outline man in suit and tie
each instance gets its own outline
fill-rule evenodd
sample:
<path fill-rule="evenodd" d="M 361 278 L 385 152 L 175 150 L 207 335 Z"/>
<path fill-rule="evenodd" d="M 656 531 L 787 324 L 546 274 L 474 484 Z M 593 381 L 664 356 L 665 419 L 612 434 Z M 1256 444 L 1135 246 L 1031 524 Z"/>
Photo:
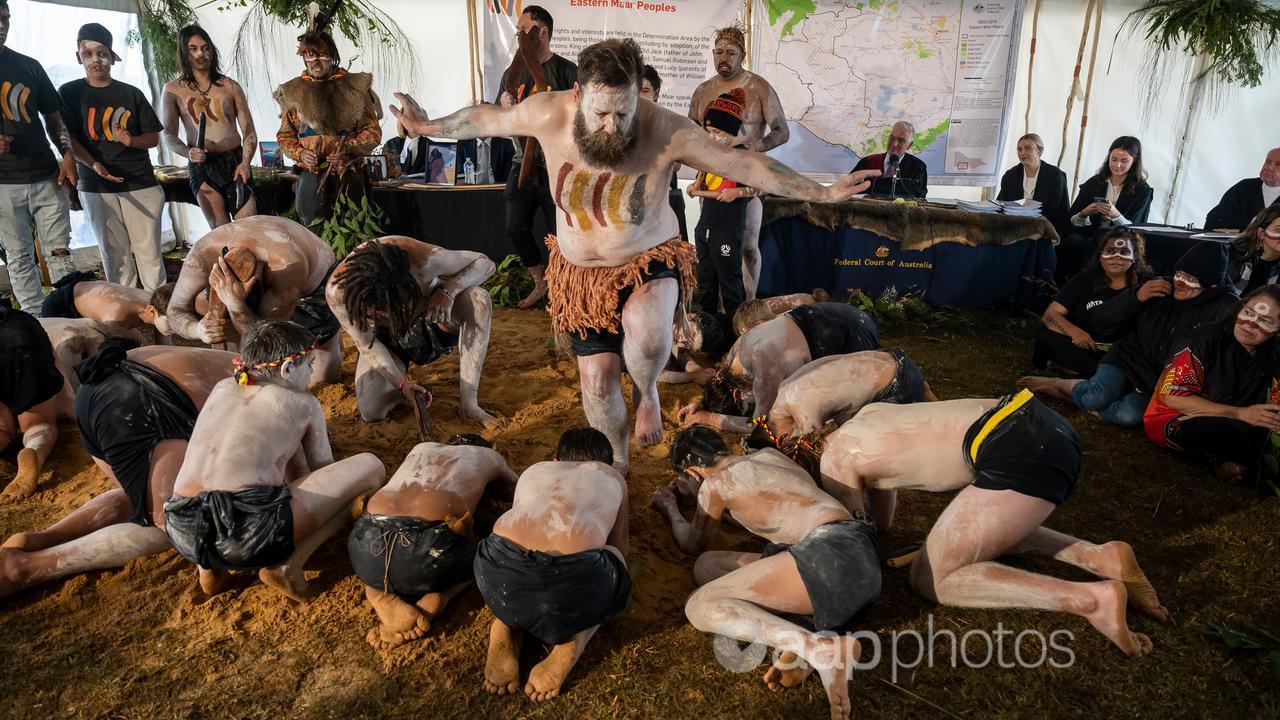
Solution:
<path fill-rule="evenodd" d="M 458 142 L 455 160 L 456 177 L 464 177 L 464 165 L 467 159 L 472 160 L 476 175 L 475 184 L 505 183 L 512 167 L 515 150 L 514 145 L 509 138 L 499 137 L 470 139 Z"/>
<path fill-rule="evenodd" d="M 1205 227 L 1216 231 L 1237 233 L 1247 226 L 1259 212 L 1277 202 L 1280 197 L 1280 147 L 1269 150 L 1258 177 L 1245 179 L 1235 184 L 1225 192 L 1220 201 L 1209 213 L 1205 222 Z"/>
<path fill-rule="evenodd" d="M 915 131 L 911 122 L 899 121 L 892 126 L 888 141 L 887 152 L 864 156 L 856 165 L 853 172 L 871 169 L 881 170 L 882 176 L 874 181 L 871 190 L 872 194 L 913 198 L 924 198 L 927 193 L 927 169 L 925 163 L 915 156 L 908 153 L 914 142 Z"/>

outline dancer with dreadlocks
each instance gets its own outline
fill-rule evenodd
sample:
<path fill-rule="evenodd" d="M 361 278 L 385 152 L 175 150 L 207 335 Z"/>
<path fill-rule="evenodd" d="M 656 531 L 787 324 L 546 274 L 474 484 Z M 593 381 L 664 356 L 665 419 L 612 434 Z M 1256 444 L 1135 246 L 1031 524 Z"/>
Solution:
<path fill-rule="evenodd" d="M 214 229 L 196 242 L 187 255 L 168 305 L 169 327 L 179 336 L 208 343 L 237 343 L 251 324 L 263 319 L 291 319 L 317 336 L 316 381 L 337 382 L 341 362 L 339 327 L 323 298 L 325 283 L 336 264 L 333 250 L 313 233 L 296 222 L 273 216 L 255 216 Z M 207 290 L 209 305 L 202 318 L 198 312 Z"/>
<path fill-rule="evenodd" d="M 370 179 L 362 159 L 381 142 L 380 101 L 372 89 L 372 76 L 368 73 L 352 73 L 340 67 L 341 57 L 328 28 L 341 2 L 337 0 L 324 12 L 313 18 L 306 33 L 300 36 L 297 54 L 304 60 L 306 70 L 301 75 L 279 86 L 273 94 L 281 110 L 277 139 L 282 152 L 297 163 L 298 179 L 295 185 L 295 201 L 300 222 L 309 227 L 314 219 L 327 217 L 332 205 L 342 194 L 357 201 L 370 192 Z"/>
<path fill-rule="evenodd" d="M 160 109 L 163 126 L 162 140 L 172 152 L 189 160 L 189 184 L 211 228 L 257 214 L 256 200 L 252 194 L 250 164 L 258 146 L 257 133 L 245 93 L 238 83 L 221 72 L 218 51 L 207 32 L 197 24 L 180 29 L 177 40 L 177 53 L 181 75 L 164 86 Z M 185 142 L 179 135 L 180 126 L 185 136 Z"/>
<path fill-rule="evenodd" d="M 662 438 L 662 416 L 656 381 L 670 355 L 673 322 L 682 299 L 686 301 L 694 287 L 695 248 L 679 237 L 678 222 L 668 203 L 669 178 L 678 162 L 779 195 L 818 202 L 838 202 L 860 191 L 877 172 L 851 174 L 825 187 L 758 153 L 725 147 L 684 117 L 649 102 L 639 102 L 644 60 L 635 41 L 610 39 L 586 47 L 578 57 L 578 87 L 571 92 L 538 93 L 510 109 L 480 104 L 433 122 L 412 98 L 397 93 L 404 109 L 393 106 L 390 111 L 413 133 L 462 139 L 504 135 L 535 136 L 544 152 L 560 217 L 559 238 L 549 237 L 548 287 L 553 324 L 559 332 L 568 333 L 577 355 L 585 414 L 589 422 L 609 438 L 619 470 L 629 467 L 628 414 L 620 383 L 623 361 L 635 387 L 636 411 L 634 433 L 640 447 L 657 444 Z"/>
<path fill-rule="evenodd" d="M 742 27 L 729 26 L 717 30 L 714 37 L 713 59 L 717 74 L 707 79 L 696 88 L 691 98 L 689 116 L 699 127 L 703 127 L 709 107 L 722 95 L 741 93 L 744 99 L 740 136 L 744 147 L 753 151 L 763 153 L 785 144 L 789 139 L 789 129 L 779 96 L 766 79 L 743 68 L 746 36 Z M 758 196 L 750 196 L 745 212 L 745 225 L 741 245 L 742 262 L 746 299 L 755 299 L 761 268 L 759 241 L 763 206 Z"/>
<path fill-rule="evenodd" d="M 861 509 L 847 509 L 816 486 L 810 474 L 772 448 L 734 457 L 720 436 L 710 428 L 699 426 L 682 430 L 672 443 L 670 457 L 678 478 L 698 499 L 693 521 L 683 519 L 671 486 L 658 486 L 650 504 L 669 522 L 677 546 L 687 554 L 699 554 L 693 570 L 698 589 L 689 598 L 684 609 L 691 623 L 701 631 L 774 647 L 778 656 L 763 678 L 772 690 L 795 687 L 817 668 L 827 693 L 833 718 L 847 718 L 852 710 L 847 687 L 852 664 L 858 657 L 858 643 L 852 636 L 838 634 L 852 632 L 855 620 L 879 597 L 881 582 L 874 527 Z M 769 542 L 762 553 L 706 550 L 726 513 L 750 532 Z M 785 619 L 784 615 L 811 616 L 812 631 Z"/>
<path fill-rule="evenodd" d="M 197 419 L 171 497 L 164 505 L 166 534 L 179 554 L 199 567 L 199 583 L 211 595 L 226 588 L 228 570 L 257 571 L 260 580 L 294 601 L 305 604 L 310 593 L 302 567 L 318 546 L 350 519 L 351 502 L 359 495 L 375 492 L 386 481 L 383 464 L 369 452 L 334 461 L 323 410 L 309 390 L 316 340 L 308 330 L 290 321 L 269 320 L 251 326 L 235 374 L 215 385 Z"/>
<path fill-rule="evenodd" d="M 431 392 L 408 377 L 411 364 L 427 365 L 459 346 L 460 350 L 460 417 L 496 427 L 497 420 L 478 405 L 478 390 L 488 348 L 492 307 L 489 293 L 479 286 L 496 271 L 494 263 L 481 253 L 449 250 L 402 236 L 389 236 L 363 243 L 336 267 L 326 290 L 326 301 L 359 350 L 354 388 L 362 418 L 368 422 L 383 420 L 403 396 L 412 406 L 421 399 L 430 402 Z"/>

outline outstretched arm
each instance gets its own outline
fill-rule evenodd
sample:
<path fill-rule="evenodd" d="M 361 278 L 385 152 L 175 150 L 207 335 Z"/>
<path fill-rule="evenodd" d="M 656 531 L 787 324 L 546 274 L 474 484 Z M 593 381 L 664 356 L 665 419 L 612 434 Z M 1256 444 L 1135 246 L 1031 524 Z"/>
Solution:
<path fill-rule="evenodd" d="M 536 136 L 547 128 L 554 113 L 557 93 L 539 93 L 514 106 L 477 105 L 465 108 L 438 120 L 430 120 L 425 112 L 411 96 L 397 92 L 394 96 L 402 103 L 401 107 L 390 105 L 388 110 L 413 134 L 462 140 L 484 137 L 505 136 Z"/>
<path fill-rule="evenodd" d="M 703 171 L 707 171 L 775 195 L 814 202 L 839 202 L 870 187 L 869 179 L 880 176 L 879 170 L 858 171 L 845 176 L 831 186 L 824 186 L 800 175 L 779 161 L 760 154 L 744 150 L 729 148 L 717 142 L 708 134 L 693 127 L 680 127 L 672 136 L 679 150 L 677 161 Z"/>

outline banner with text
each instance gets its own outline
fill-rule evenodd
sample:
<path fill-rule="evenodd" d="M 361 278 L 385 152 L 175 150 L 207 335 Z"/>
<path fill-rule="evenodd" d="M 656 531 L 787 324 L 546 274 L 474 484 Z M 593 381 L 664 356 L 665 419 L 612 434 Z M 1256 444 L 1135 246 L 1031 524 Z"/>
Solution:
<path fill-rule="evenodd" d="M 1011 104 L 1023 3 L 1012 0 L 965 2 L 958 0 L 898 0 L 891 2 L 836 0 L 755 0 L 753 15 L 753 69 L 772 84 L 780 96 L 791 130 L 791 141 L 769 153 L 803 174 L 845 174 L 865 155 L 884 152 L 891 126 L 899 120 L 911 121 L 917 132 L 911 152 L 927 163 L 930 185 L 993 185 L 1001 173 L 1000 162 L 1006 120 Z"/>
<path fill-rule="evenodd" d="M 583 47 L 610 37 L 632 37 L 641 46 L 646 62 L 654 67 L 662 79 L 660 105 L 683 115 L 687 114 L 693 90 L 704 80 L 714 74 L 711 51 L 714 29 L 741 21 L 742 0 L 556 0 L 477 0 L 482 6 L 483 77 L 484 99 L 495 102 L 503 71 L 509 66 L 516 48 L 515 28 L 524 7 L 535 4 L 549 11 L 554 21 L 551 43 L 554 52 L 574 62 Z"/>

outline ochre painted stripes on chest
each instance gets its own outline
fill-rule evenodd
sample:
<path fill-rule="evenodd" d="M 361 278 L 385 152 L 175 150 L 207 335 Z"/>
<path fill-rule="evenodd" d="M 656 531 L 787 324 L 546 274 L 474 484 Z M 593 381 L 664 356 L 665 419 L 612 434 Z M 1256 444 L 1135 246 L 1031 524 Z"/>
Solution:
<path fill-rule="evenodd" d="M 583 169 L 576 169 L 572 163 L 564 163 L 557 172 L 554 193 L 555 203 L 564 213 L 568 225 L 587 232 L 593 228 L 642 223 L 644 216 L 644 203 L 647 174 L 636 177 L 625 175 L 616 175 L 608 171 L 596 173 Z"/>

